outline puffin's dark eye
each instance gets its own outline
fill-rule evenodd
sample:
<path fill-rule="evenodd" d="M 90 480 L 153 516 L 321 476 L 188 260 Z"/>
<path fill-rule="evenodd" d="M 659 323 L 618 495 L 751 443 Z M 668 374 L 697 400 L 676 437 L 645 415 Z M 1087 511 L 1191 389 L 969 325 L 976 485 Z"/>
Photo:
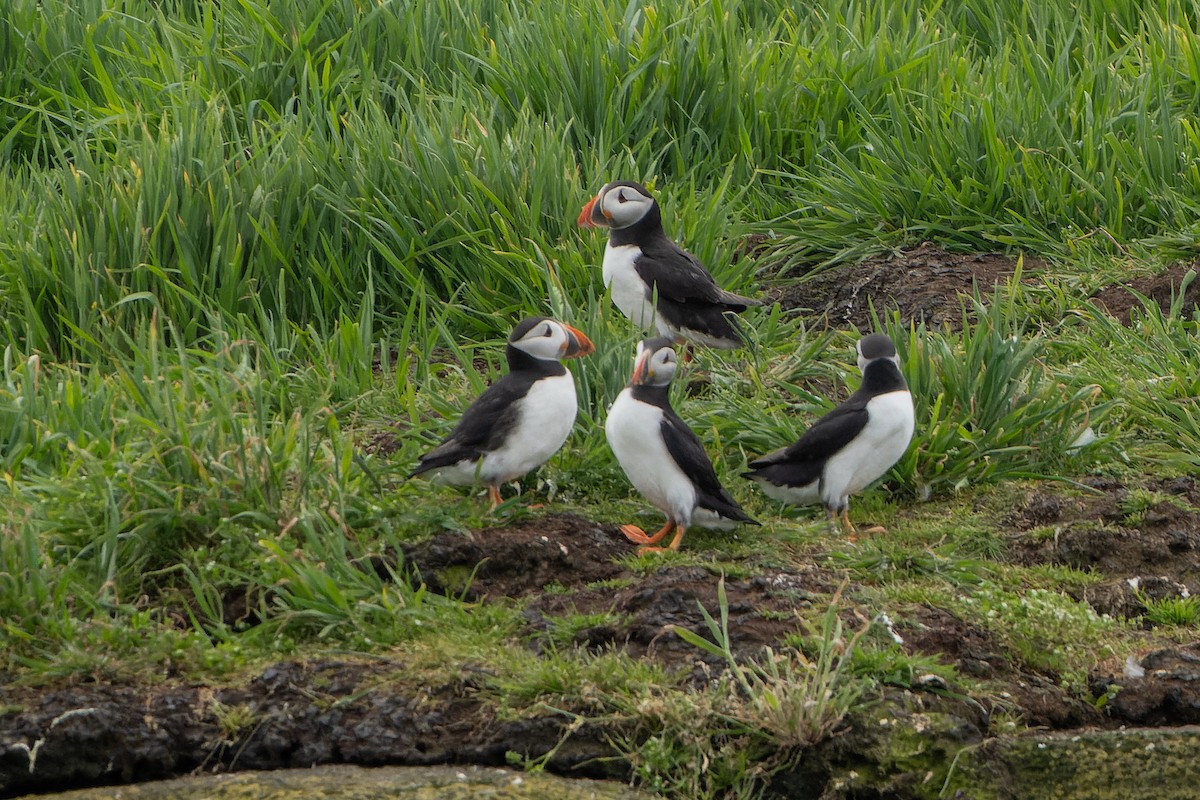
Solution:
<path fill-rule="evenodd" d="M 627 201 L 625 196 L 623 190 L 619 190 L 617 198 L 619 203 L 624 203 Z"/>
<path fill-rule="evenodd" d="M 544 332 L 543 337 L 551 337 L 553 333 L 551 326 L 547 325 Z"/>

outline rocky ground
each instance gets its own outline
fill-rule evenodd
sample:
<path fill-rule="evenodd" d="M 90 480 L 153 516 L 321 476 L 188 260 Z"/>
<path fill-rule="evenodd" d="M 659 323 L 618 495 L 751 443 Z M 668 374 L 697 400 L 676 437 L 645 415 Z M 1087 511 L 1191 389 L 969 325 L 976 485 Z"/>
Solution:
<path fill-rule="evenodd" d="M 565 717 L 553 713 L 517 719 L 500 715 L 477 695 L 486 665 L 415 693 L 400 689 L 403 661 L 351 659 L 278 662 L 239 686 L 215 688 L 169 682 L 151 687 L 77 680 L 34 690 L 0 675 L 0 796 L 163 778 L 197 772 L 353 764 L 358 765 L 505 764 L 513 752 L 529 757 L 547 756 L 550 771 L 584 777 L 628 779 L 627 765 L 618 760 L 604 732 L 585 723 L 563 741 Z M 707 633 L 699 607 L 716 608 L 716 577 L 703 567 L 669 567 L 647 574 L 631 572 L 612 558 L 631 547 L 616 528 L 567 513 L 554 513 L 465 535 L 447 531 L 410 548 L 403 558 L 430 588 L 484 604 L 502 598 L 528 598 L 523 641 L 532 649 L 548 646 L 549 621 L 565 614 L 605 613 L 603 622 L 576 631 L 572 645 L 592 649 L 613 648 L 694 672 L 699 682 L 720 666 L 671 632 L 672 625 Z M 880 699 L 894 720 L 938 720 L 929 740 L 944 742 L 945 753 L 987 739 L 990 715 L 1000 710 L 1029 728 L 1068 732 L 1108 730 L 1129 726 L 1172 728 L 1200 723 L 1200 644 L 1163 644 L 1131 665 L 1111 664 L 1087 677 L 1092 695 L 1100 698 L 1112 683 L 1122 688 L 1104 705 L 1064 691 L 1056 676 L 1023 670 L 984 628 L 944 610 L 926 606 L 896 627 L 906 652 L 935 657 L 964 676 L 1006 687 L 979 699 L 940 684 L 887 688 Z M 1200 517 L 1182 508 L 1200 506 L 1200 487 L 1189 478 L 1151 485 L 1155 499 L 1132 515 L 1129 486 L 1097 478 L 1090 493 L 1045 487 L 1030 489 L 997 524 L 1004 546 L 999 563 L 1064 565 L 1099 574 L 1103 580 L 1080 591 L 1080 598 L 1103 614 L 1132 619 L 1143 613 L 1143 599 L 1200 592 Z M 955 256 L 925 246 L 824 274 L 804 292 L 807 313 L 836 324 L 865 323 L 864 297 L 873 296 L 877 309 L 896 305 L 908 317 L 943 323 L 958 314 L 960 292 L 977 284 L 982 292 L 1013 271 L 1000 256 Z M 790 611 L 834 591 L 845 575 L 825 560 L 794 569 L 747 565 L 747 576 L 726 579 L 733 650 L 750 656 L 795 631 Z M 860 774 L 880 728 L 853 718 L 842 733 L 799 767 L 779 777 L 778 790 L 796 797 L 829 793 L 840 774 Z M 906 798 L 918 771 L 899 763 L 890 789 L 828 796 Z M 1097 295 L 1101 306 L 1126 318 L 1136 295 L 1113 288 Z M 1167 298 L 1183 273 L 1178 271 L 1136 287 L 1141 294 Z M 222 709 L 249 708 L 247 725 L 231 726 Z"/>

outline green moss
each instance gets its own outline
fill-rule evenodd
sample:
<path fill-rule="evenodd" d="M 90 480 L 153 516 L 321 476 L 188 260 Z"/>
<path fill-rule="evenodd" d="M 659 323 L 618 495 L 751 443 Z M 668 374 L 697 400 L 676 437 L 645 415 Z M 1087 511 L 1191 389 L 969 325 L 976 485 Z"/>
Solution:
<path fill-rule="evenodd" d="M 970 790 L 972 798 L 979 781 L 1003 788 L 1003 796 L 1015 800 L 1110 800 L 1150 796 L 1151 788 L 1155 800 L 1185 800 L 1196 796 L 1195 765 L 1200 754 L 1200 731 L 1193 729 L 1137 729 L 1066 735 L 1010 738 L 991 740 L 971 755 L 965 768 L 951 778 L 950 786 Z"/>

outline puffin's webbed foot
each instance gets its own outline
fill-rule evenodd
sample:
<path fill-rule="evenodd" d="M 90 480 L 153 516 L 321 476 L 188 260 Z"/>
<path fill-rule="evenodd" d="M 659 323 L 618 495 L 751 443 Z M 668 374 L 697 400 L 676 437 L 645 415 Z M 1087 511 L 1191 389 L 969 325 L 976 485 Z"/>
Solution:
<path fill-rule="evenodd" d="M 647 545 L 638 548 L 639 555 L 648 552 L 678 551 L 683 537 L 686 531 L 685 526 L 677 526 L 675 535 L 669 544 L 665 547 L 660 547 Z"/>
<path fill-rule="evenodd" d="M 653 535 L 648 536 L 642 529 L 635 525 L 629 524 L 621 526 L 620 530 L 629 540 L 635 543 L 643 545 L 652 545 L 656 544 L 660 541 L 675 527 L 675 523 L 671 520 L 667 520 L 663 527 Z"/>

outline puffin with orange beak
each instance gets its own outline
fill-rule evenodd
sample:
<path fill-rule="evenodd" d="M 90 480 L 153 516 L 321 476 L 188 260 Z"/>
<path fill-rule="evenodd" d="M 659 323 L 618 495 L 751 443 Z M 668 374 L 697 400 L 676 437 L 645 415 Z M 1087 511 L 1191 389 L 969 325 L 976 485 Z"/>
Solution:
<path fill-rule="evenodd" d="M 670 339 L 662 337 L 639 342 L 631 383 L 619 395 L 608 412 L 605 429 L 609 445 L 632 485 L 668 518 L 662 528 L 650 536 L 633 524 L 622 526 L 621 531 L 628 539 L 642 546 L 638 551 L 677 550 L 689 526 L 728 529 L 740 523 L 759 524 L 742 510 L 721 484 L 710 460 L 696 435 L 674 411 L 668 397 L 669 387 L 677 367 L 677 358 Z M 675 535 L 665 547 L 657 546 L 673 530 Z"/>
<path fill-rule="evenodd" d="M 560 321 L 536 316 L 521 321 L 510 334 L 506 349 L 508 372 L 470 404 L 449 436 L 422 457 L 409 477 L 428 472 L 434 480 L 461 486 L 486 484 L 492 511 L 501 503 L 500 485 L 517 479 L 546 462 L 561 448 L 572 428 L 578 408 L 574 378 L 560 361 L 594 353 L 594 345 L 582 332 Z"/>
<path fill-rule="evenodd" d="M 746 343 L 735 314 L 751 306 L 761 305 L 760 301 L 723 290 L 701 262 L 674 242 L 664 233 L 660 208 L 645 186 L 632 181 L 615 181 L 607 184 L 583 208 L 578 218 L 579 226 L 609 228 L 609 235 L 602 266 L 604 285 L 610 289 L 614 304 L 638 327 L 675 340 L 725 349 L 737 349 Z"/>

